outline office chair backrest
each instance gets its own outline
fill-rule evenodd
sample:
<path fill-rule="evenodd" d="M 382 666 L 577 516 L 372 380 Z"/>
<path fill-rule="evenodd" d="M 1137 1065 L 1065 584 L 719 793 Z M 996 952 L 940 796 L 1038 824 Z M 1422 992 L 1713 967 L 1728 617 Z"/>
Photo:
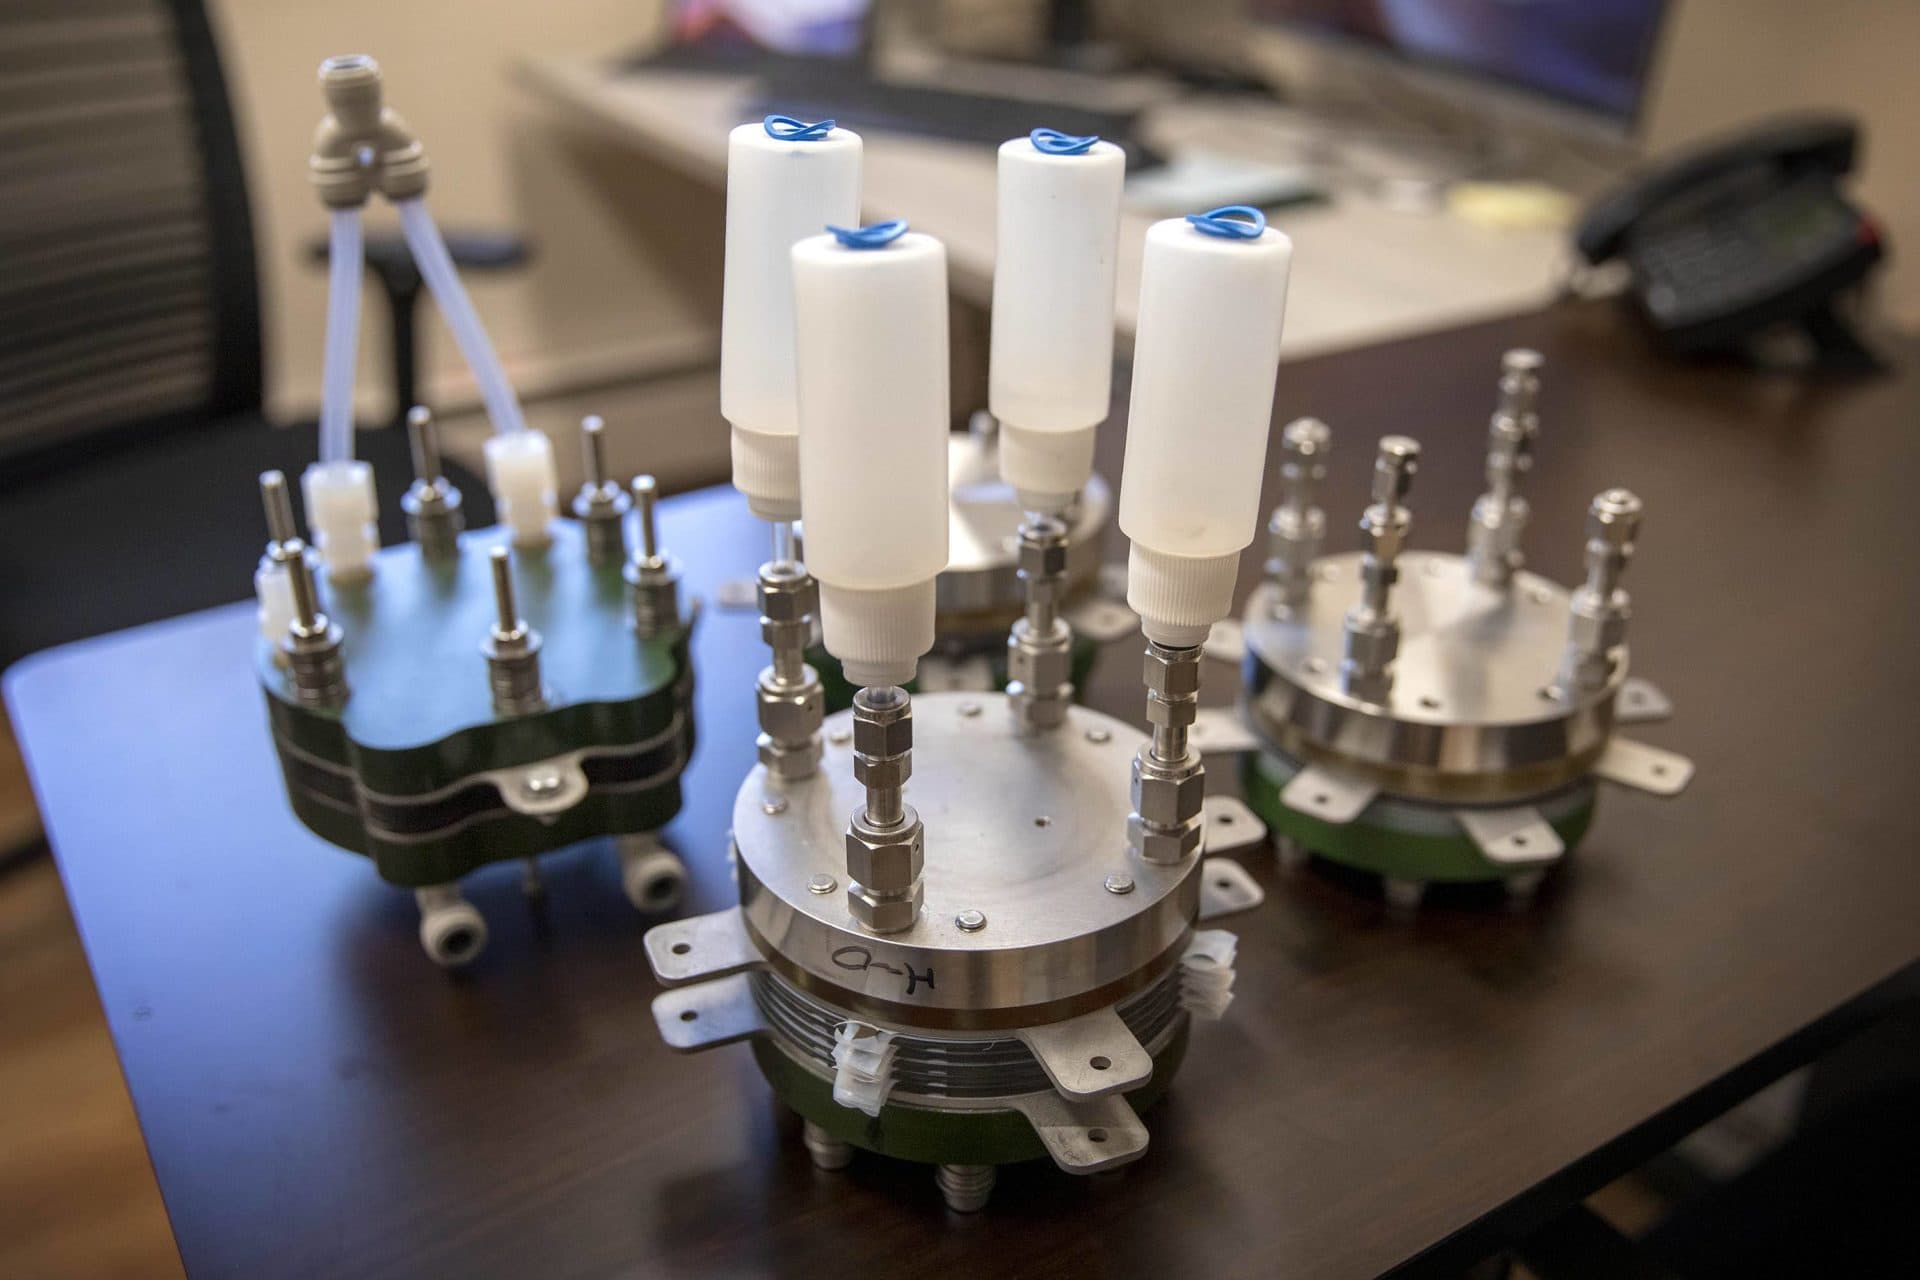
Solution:
<path fill-rule="evenodd" d="M 234 127 L 218 58 L 201 0 L 7 0 L 0 12 L 0 318 L 0 478 L 57 465 L 94 451 L 110 437 L 146 437 L 261 406 L 261 339 L 251 226 Z"/>

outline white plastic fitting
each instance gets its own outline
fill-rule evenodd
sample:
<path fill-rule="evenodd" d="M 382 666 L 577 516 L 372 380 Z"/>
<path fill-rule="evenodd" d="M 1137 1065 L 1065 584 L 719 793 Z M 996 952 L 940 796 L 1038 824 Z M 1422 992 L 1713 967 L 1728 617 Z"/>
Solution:
<path fill-rule="evenodd" d="M 1115 280 L 1124 152 L 1109 142 L 1098 142 L 1080 154 L 1049 154 L 1024 137 L 1003 143 L 998 152 L 998 216 L 991 333 L 989 408 L 1000 424 L 999 456 L 1002 475 L 1028 510 L 1063 513 L 1091 476 L 1096 426 L 1108 416 L 1112 387 Z"/>
<path fill-rule="evenodd" d="M 1154 223 L 1145 242 L 1119 523 L 1131 542 L 1128 599 L 1149 639 L 1175 648 L 1198 645 L 1231 608 L 1238 555 L 1255 537 L 1292 249 L 1288 237 L 1270 227 L 1251 240 L 1209 235 L 1181 218 Z"/>
<path fill-rule="evenodd" d="M 469 963 L 483 951 L 489 936 L 485 921 L 477 909 L 461 895 L 458 885 L 451 883 L 420 888 L 415 891 L 416 902 L 421 912 L 419 935 L 422 947 L 434 962 L 446 968 L 457 968 Z"/>
<path fill-rule="evenodd" d="M 682 860 L 661 845 L 656 837 L 649 834 L 631 834 L 618 837 L 617 844 L 623 891 L 632 905 L 643 913 L 659 913 L 669 911 L 678 905 L 683 895 L 686 881 L 686 870 Z"/>
<path fill-rule="evenodd" d="M 763 519 L 789 521 L 798 518 L 800 506 L 791 248 L 800 239 L 821 234 L 828 225 L 856 226 L 859 218 L 862 142 L 857 133 L 837 128 L 817 140 L 784 140 L 771 137 L 761 123 L 738 125 L 729 135 L 721 364 L 721 411 L 732 427 L 733 480 L 755 514 Z"/>
<path fill-rule="evenodd" d="M 946 253 L 938 239 L 910 232 L 879 248 L 848 248 L 830 234 L 802 240 L 792 250 L 797 350 L 800 480 L 808 565 L 820 584 L 823 641 L 856 686 L 908 684 L 934 640 L 935 579 L 948 560 L 947 440 L 949 417 Z"/>
<path fill-rule="evenodd" d="M 278 644 L 286 635 L 295 613 L 290 574 L 287 566 L 263 557 L 254 577 L 257 605 L 257 616 L 261 635 L 272 647 L 278 661 L 284 659 Z"/>
<path fill-rule="evenodd" d="M 372 554 L 378 549 L 377 512 L 372 468 L 366 461 L 348 460 L 309 464 L 302 474 L 302 488 L 311 539 L 332 581 L 344 583 L 364 580 L 372 574 Z"/>
<path fill-rule="evenodd" d="M 525 547 L 542 546 L 550 541 L 550 524 L 556 515 L 558 482 L 552 443 L 544 433 L 531 429 L 490 435 L 483 445 L 487 480 L 501 523 L 510 529 L 514 545 Z"/>
<path fill-rule="evenodd" d="M 851 1020 L 837 1025 L 833 1053 L 835 1072 L 832 1095 L 837 1104 L 877 1118 L 893 1086 L 892 1066 L 897 1050 L 893 1032 Z"/>
<path fill-rule="evenodd" d="M 1202 930 L 1195 932 L 1180 962 L 1180 992 L 1182 1005 L 1193 1016 L 1208 1020 L 1218 1020 L 1233 1000 L 1232 990 L 1236 977 L 1234 963 L 1237 951 L 1237 935 L 1225 930 Z"/>

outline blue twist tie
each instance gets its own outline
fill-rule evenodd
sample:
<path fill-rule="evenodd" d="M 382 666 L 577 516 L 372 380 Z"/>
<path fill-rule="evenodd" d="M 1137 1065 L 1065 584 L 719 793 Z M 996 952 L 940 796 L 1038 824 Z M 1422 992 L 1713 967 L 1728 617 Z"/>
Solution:
<path fill-rule="evenodd" d="M 831 118 L 812 123 L 807 123 L 785 115 L 771 114 L 764 118 L 763 125 L 766 133 L 777 140 L 794 141 L 812 141 L 824 139 L 836 126 L 836 121 Z"/>
<path fill-rule="evenodd" d="M 1198 230 L 1206 234 L 1223 238 L 1256 239 L 1262 235 L 1266 227 L 1265 215 L 1258 208 L 1242 205 L 1221 206 L 1202 214 L 1188 214 L 1185 219 Z"/>
<path fill-rule="evenodd" d="M 828 225 L 826 230 L 836 237 L 842 245 L 852 249 L 875 249 L 884 247 L 904 234 L 908 229 L 908 223 L 902 219 L 894 219 L 862 227 L 850 228 Z"/>
<path fill-rule="evenodd" d="M 1100 139 L 1097 135 L 1074 136 L 1052 128 L 1041 127 L 1032 130 L 1029 136 L 1033 147 L 1045 154 L 1060 155 L 1078 155 L 1087 153 Z"/>

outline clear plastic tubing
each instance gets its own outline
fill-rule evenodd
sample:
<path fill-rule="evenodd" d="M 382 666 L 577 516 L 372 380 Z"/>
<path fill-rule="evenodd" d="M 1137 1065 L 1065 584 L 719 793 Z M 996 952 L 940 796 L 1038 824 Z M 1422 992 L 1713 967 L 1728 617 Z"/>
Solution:
<path fill-rule="evenodd" d="M 325 339 L 319 441 L 319 459 L 326 463 L 350 461 L 354 456 L 353 403 L 362 282 L 364 270 L 361 214 L 358 208 L 333 209 L 330 214 L 329 289 Z"/>
<path fill-rule="evenodd" d="M 823 640 L 856 686 L 906 684 L 934 640 L 935 578 L 948 561 L 947 445 L 949 413 L 946 253 L 940 241 L 893 224 L 802 239 L 792 250 L 799 426 L 799 476 L 808 565 L 820 584 Z"/>
<path fill-rule="evenodd" d="M 396 202 L 404 236 L 422 276 L 442 312 L 465 359 L 477 381 L 490 419 L 499 433 L 511 433 L 527 430 L 521 407 L 478 316 L 456 272 L 441 234 L 423 200 L 415 198 Z"/>

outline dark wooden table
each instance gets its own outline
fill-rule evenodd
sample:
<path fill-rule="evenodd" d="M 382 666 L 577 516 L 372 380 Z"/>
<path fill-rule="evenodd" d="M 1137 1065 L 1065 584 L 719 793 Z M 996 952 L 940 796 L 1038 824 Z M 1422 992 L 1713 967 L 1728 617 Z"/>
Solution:
<path fill-rule="evenodd" d="M 1316 412 L 1339 432 L 1330 484 L 1334 547 L 1351 546 L 1373 436 L 1408 431 L 1427 445 L 1414 501 L 1416 546 L 1460 546 L 1501 348 L 1530 342 L 1549 358 L 1530 560 L 1562 581 L 1575 577 L 1585 500 L 1605 484 L 1632 485 L 1649 509 L 1632 587 L 1635 658 L 1680 704 L 1673 724 L 1634 732 L 1692 755 L 1700 773 L 1679 801 L 1609 792 L 1587 845 L 1529 913 L 1444 901 L 1399 924 L 1364 890 L 1316 872 L 1281 879 L 1266 855 L 1244 856 L 1271 894 L 1263 909 L 1232 922 L 1241 937 L 1239 997 L 1225 1022 L 1201 1028 L 1141 1164 L 1110 1178 L 1075 1180 L 1044 1166 L 1007 1172 L 985 1214 L 948 1216 L 924 1169 L 863 1156 L 840 1175 L 816 1173 L 741 1049 L 678 1058 L 661 1048 L 647 1008 L 654 989 L 610 856 L 589 849 L 550 860 L 545 918 L 522 904 L 515 867 L 480 877 L 470 890 L 493 926 L 492 947 L 470 974 L 443 976 L 418 953 L 411 900 L 297 826 L 284 803 L 248 661 L 250 607 L 199 614 L 44 655 L 11 673 L 8 694 L 185 1261 L 197 1276 L 602 1275 L 625 1273 L 1356 1275 L 1467 1259 L 1565 1206 L 1857 1025 L 1920 951 L 1920 805 L 1912 795 L 1920 620 L 1911 584 L 1920 415 L 1914 344 L 1894 348 L 1901 370 L 1879 381 L 1826 388 L 1658 363 L 1605 312 L 1574 308 L 1284 368 L 1278 416 Z M 725 828 L 734 787 L 753 759 L 751 675 L 763 659 L 753 615 L 710 608 L 697 641 L 701 745 L 671 838 L 692 866 L 690 911 L 726 903 Z M 763 534 L 728 493 L 706 492 L 668 503 L 665 534 L 702 592 L 756 564 Z M 1131 653 L 1108 655 L 1094 698 L 1131 716 L 1139 706 Z M 1230 696 L 1230 672 L 1214 666 L 1208 695 Z"/>

